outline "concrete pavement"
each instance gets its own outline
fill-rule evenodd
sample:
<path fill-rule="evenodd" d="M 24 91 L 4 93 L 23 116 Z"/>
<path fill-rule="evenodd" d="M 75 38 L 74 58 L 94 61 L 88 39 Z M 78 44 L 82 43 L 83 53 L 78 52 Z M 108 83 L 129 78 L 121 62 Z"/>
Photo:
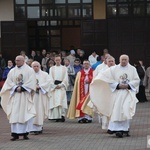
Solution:
<path fill-rule="evenodd" d="M 9 141 L 11 137 L 10 134 L 10 126 L 2 109 L 0 107 L 0 150 L 148 150 L 147 145 L 147 135 L 150 135 L 150 101 L 143 103 L 137 103 L 137 109 L 136 114 L 133 119 L 131 123 L 131 127 L 130 131 L 131 137 L 117 138 L 116 139 L 115 135 L 108 135 L 103 129 L 102 131 L 96 115 L 94 119 L 92 124 L 81 124 L 77 123 L 77 120 L 68 120 L 64 123 L 58 123 L 47 120 L 45 121 L 43 134 L 39 135 L 35 135 L 31 134 L 29 136 L 30 140 Z"/>

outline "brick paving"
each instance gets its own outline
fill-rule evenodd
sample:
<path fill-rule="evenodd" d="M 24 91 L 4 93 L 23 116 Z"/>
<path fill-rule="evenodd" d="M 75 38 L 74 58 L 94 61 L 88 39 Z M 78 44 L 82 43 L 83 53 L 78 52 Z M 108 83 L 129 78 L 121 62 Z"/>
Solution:
<path fill-rule="evenodd" d="M 30 140 L 9 141 L 11 137 L 10 134 L 10 126 L 6 117 L 2 109 L 0 107 L 0 150 L 148 150 L 147 145 L 147 135 L 150 135 L 150 101 L 143 103 L 137 103 L 137 110 L 133 120 L 132 119 L 130 132 L 131 136 L 122 138 L 116 138 L 115 135 L 107 135 L 106 131 L 102 130 L 96 116 L 91 124 L 78 124 L 76 120 L 69 120 L 67 119 L 65 123 L 58 123 L 47 120 L 45 121 L 43 134 L 39 135 L 35 135 L 31 134 L 29 136 Z"/>

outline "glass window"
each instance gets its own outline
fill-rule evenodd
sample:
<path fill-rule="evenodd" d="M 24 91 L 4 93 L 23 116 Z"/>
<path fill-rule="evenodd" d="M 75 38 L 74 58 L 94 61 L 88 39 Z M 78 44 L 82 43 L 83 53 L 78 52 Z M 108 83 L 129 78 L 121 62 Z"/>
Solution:
<path fill-rule="evenodd" d="M 37 25 L 40 26 L 45 26 L 45 21 L 37 21 Z"/>
<path fill-rule="evenodd" d="M 135 2 L 139 2 L 137 1 L 144 2 L 144 0 L 143 0 L 132 0 Z"/>
<path fill-rule="evenodd" d="M 46 17 L 49 16 L 49 10 L 47 6 L 43 6 L 42 9 L 42 17 Z"/>
<path fill-rule="evenodd" d="M 47 6 L 42 6 L 42 17 L 43 17 L 53 16 L 53 9 L 46 5 Z"/>
<path fill-rule="evenodd" d="M 49 26 L 49 21 L 46 21 L 46 26 Z"/>
<path fill-rule="evenodd" d="M 118 2 L 131 2 L 131 0 L 118 0 Z"/>
<path fill-rule="evenodd" d="M 57 26 L 57 21 L 50 21 L 50 25 L 53 26 Z"/>
<path fill-rule="evenodd" d="M 144 4 L 134 4 L 134 11 L 133 9 L 134 13 L 133 11 L 134 15 L 144 15 L 145 13 L 145 9 Z"/>
<path fill-rule="evenodd" d="M 27 14 L 28 18 L 39 18 L 40 17 L 39 14 L 39 7 L 37 6 L 28 6 L 27 9 Z"/>
<path fill-rule="evenodd" d="M 16 6 L 16 11 L 15 9 L 16 15 L 15 13 L 16 18 L 25 18 L 25 7 L 23 6 Z"/>
<path fill-rule="evenodd" d="M 51 30 L 50 33 L 51 31 L 51 35 L 60 35 L 60 30 Z"/>
<path fill-rule="evenodd" d="M 42 0 L 42 4 L 52 4 L 53 2 L 53 0 Z"/>
<path fill-rule="evenodd" d="M 68 6 L 68 17 L 80 17 L 81 15 L 81 9 L 79 4 L 79 6 L 75 5 L 77 6 L 73 5 L 70 5 L 72 6 Z"/>
<path fill-rule="evenodd" d="M 82 13 L 83 17 L 91 17 L 92 15 L 92 6 L 90 5 L 83 5 L 83 8 Z"/>
<path fill-rule="evenodd" d="M 117 11 L 116 6 L 117 5 L 108 5 L 107 10 L 108 17 L 109 16 L 115 16 Z"/>
<path fill-rule="evenodd" d="M 118 11 L 120 15 L 128 15 L 128 5 L 126 4 L 120 4 L 119 7 Z"/>
<path fill-rule="evenodd" d="M 15 0 L 16 4 L 25 4 L 25 0 Z"/>
<path fill-rule="evenodd" d="M 27 4 L 39 4 L 39 0 L 27 0 Z"/>
<path fill-rule="evenodd" d="M 66 3 L 66 0 L 55 0 L 56 5 L 57 4 Z"/>
<path fill-rule="evenodd" d="M 80 0 L 68 0 L 68 3 L 80 3 Z"/>
<path fill-rule="evenodd" d="M 116 0 L 107 0 L 107 2 L 116 2 Z"/>
<path fill-rule="evenodd" d="M 66 17 L 66 6 L 62 5 L 57 5 L 59 6 L 56 6 L 55 12 L 55 16 L 60 17 Z"/>
<path fill-rule="evenodd" d="M 57 25 L 61 25 L 61 21 L 59 21 L 58 20 Z"/>
<path fill-rule="evenodd" d="M 92 3 L 92 0 L 82 0 L 83 3 Z"/>

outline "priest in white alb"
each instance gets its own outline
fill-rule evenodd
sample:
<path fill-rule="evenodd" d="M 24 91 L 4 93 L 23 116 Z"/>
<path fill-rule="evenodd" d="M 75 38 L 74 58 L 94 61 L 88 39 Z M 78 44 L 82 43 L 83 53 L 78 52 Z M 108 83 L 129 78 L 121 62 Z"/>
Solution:
<path fill-rule="evenodd" d="M 48 119 L 52 120 L 56 120 L 56 122 L 64 122 L 65 120 L 66 111 L 68 107 L 67 104 L 67 97 L 66 92 L 68 85 L 68 76 L 67 69 L 66 67 L 61 65 L 61 58 L 58 54 L 58 56 L 55 56 L 55 66 L 51 67 L 49 75 L 50 77 L 50 87 L 51 85 L 50 92 L 49 106 L 48 111 Z"/>
<path fill-rule="evenodd" d="M 10 71 L 3 87 L 1 91 L 1 99 L 2 99 L 1 103 L 4 110 L 7 115 L 9 122 L 11 125 L 11 134 L 13 138 L 10 140 L 14 141 L 20 138 L 18 137 L 22 135 L 24 140 L 28 140 L 28 134 L 30 131 L 31 120 L 36 116 L 35 112 L 33 100 L 32 97 L 34 91 L 35 93 L 35 86 L 36 82 L 35 75 L 33 69 L 28 66 L 25 62 L 25 60 L 23 56 L 17 56 L 15 60 L 16 64 L 16 66 Z"/>
<path fill-rule="evenodd" d="M 31 131 L 35 133 L 36 135 L 40 133 L 42 133 L 43 127 L 43 123 L 46 118 L 48 118 L 48 104 L 49 98 L 50 82 L 50 78 L 48 74 L 40 69 L 41 67 L 40 63 L 36 61 L 35 60 L 32 64 L 32 67 L 35 73 L 36 79 L 36 91 L 33 97 L 33 99 L 35 107 L 36 112 L 36 116 L 33 120 L 33 123 Z"/>
<path fill-rule="evenodd" d="M 99 73 L 97 77 L 95 78 L 91 84 L 90 89 L 90 94 L 91 100 L 93 104 L 97 109 L 99 113 L 105 116 L 109 117 L 108 133 L 111 134 L 115 133 L 117 137 L 123 137 L 123 134 L 128 135 L 130 125 L 130 121 L 133 117 L 135 115 L 136 105 L 138 101 L 136 97 L 136 93 L 138 92 L 139 84 L 140 80 L 136 70 L 135 67 L 129 64 L 129 57 L 126 55 L 121 55 L 120 58 L 120 64 L 115 66 L 110 67 L 110 68 L 103 72 Z"/>

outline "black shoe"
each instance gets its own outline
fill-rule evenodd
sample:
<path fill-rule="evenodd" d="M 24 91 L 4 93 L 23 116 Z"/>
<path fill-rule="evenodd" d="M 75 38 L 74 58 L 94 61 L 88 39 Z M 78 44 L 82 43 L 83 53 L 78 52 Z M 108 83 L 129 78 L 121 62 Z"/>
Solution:
<path fill-rule="evenodd" d="M 39 133 L 39 131 L 34 131 L 34 135 L 38 135 Z"/>
<path fill-rule="evenodd" d="M 15 141 L 19 139 L 19 135 L 15 133 L 13 133 L 10 135 L 14 138 L 10 139 L 11 141 Z"/>
<path fill-rule="evenodd" d="M 27 135 L 24 135 L 23 138 L 25 140 L 29 140 L 29 139 Z"/>
<path fill-rule="evenodd" d="M 109 134 L 114 134 L 115 132 L 108 129 L 107 132 Z"/>
<path fill-rule="evenodd" d="M 83 120 L 83 123 L 89 123 L 89 120 L 85 118 L 81 119 Z"/>
<path fill-rule="evenodd" d="M 129 131 L 125 131 L 124 130 L 123 135 L 126 135 L 128 138 L 130 136 Z"/>
<path fill-rule="evenodd" d="M 123 136 L 123 133 L 118 131 L 117 133 L 116 131 L 116 136 L 120 138 L 124 137 Z"/>
<path fill-rule="evenodd" d="M 63 116 L 62 115 L 61 122 L 65 122 L 65 117 Z"/>
<path fill-rule="evenodd" d="M 62 120 L 60 119 L 56 119 L 55 118 L 56 122 L 60 122 Z"/>
<path fill-rule="evenodd" d="M 19 137 L 17 138 L 18 137 L 13 137 L 13 138 L 9 140 L 14 141 L 15 141 L 19 139 Z"/>
<path fill-rule="evenodd" d="M 42 130 L 37 133 L 41 134 L 43 133 L 43 130 Z"/>
<path fill-rule="evenodd" d="M 92 123 L 92 120 L 88 120 L 88 123 Z"/>
<path fill-rule="evenodd" d="M 81 120 L 78 120 L 78 123 L 83 123 L 83 122 L 82 118 Z"/>

